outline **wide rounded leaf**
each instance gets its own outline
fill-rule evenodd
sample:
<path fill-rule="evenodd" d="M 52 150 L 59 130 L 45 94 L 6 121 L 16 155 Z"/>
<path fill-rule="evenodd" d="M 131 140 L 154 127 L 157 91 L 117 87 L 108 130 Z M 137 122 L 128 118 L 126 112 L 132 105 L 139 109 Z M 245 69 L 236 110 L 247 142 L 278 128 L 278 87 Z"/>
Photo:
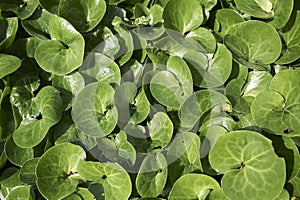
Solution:
<path fill-rule="evenodd" d="M 155 74 L 151 80 L 150 87 L 151 92 L 155 99 L 159 102 L 164 105 L 175 109 L 179 109 L 179 108 L 188 97 L 192 94 L 193 90 L 193 82 L 191 73 L 185 61 L 181 57 L 173 56 L 168 59 L 167 64 L 167 70 L 161 71 Z"/>
<path fill-rule="evenodd" d="M 271 141 L 258 133 L 251 131 L 234 131 L 225 134 L 220 137 L 212 149 L 209 155 L 209 160 L 211 165 L 215 170 L 224 174 L 221 181 L 221 184 L 225 194 L 232 200 L 246 199 L 250 200 L 265 199 L 274 199 L 279 195 L 284 186 L 286 174 L 285 171 L 285 164 L 283 159 L 278 157 L 275 153 Z"/>
<path fill-rule="evenodd" d="M 18 69 L 21 66 L 22 62 L 18 57 L 12 55 L 4 54 L 0 54 L 0 79 L 1 79 L 7 75 L 12 73 Z"/>
<path fill-rule="evenodd" d="M 105 200 L 127 200 L 131 193 L 132 189 L 132 184 L 129 176 L 127 172 L 119 165 L 115 163 L 104 163 L 88 161 L 81 161 L 78 165 L 78 169 L 79 175 L 85 179 L 93 182 L 94 183 L 100 183 L 102 186 L 104 191 Z"/>
<path fill-rule="evenodd" d="M 40 113 L 39 115 L 32 118 L 28 118 L 22 121 L 19 127 L 15 130 L 13 134 L 13 138 L 16 144 L 22 148 L 26 148 L 33 147 L 37 145 L 43 140 L 47 133 L 50 128 L 57 123 L 58 123 L 62 116 L 63 107 L 62 106 L 62 101 L 58 91 L 54 87 L 50 86 L 46 86 L 40 90 L 38 94 L 34 100 L 36 108 Z M 41 119 L 38 118 L 41 117 Z"/>
<path fill-rule="evenodd" d="M 186 174 L 178 179 L 173 186 L 173 187 L 168 197 L 168 199 L 172 200 L 193 199 L 199 199 L 203 200 L 207 198 L 211 191 L 216 190 L 214 189 L 219 189 L 220 187 L 217 181 L 211 177 L 208 176 L 203 174 Z"/>
<path fill-rule="evenodd" d="M 77 166 L 80 160 L 82 160 L 86 158 L 85 152 L 81 147 L 73 144 L 67 143 L 63 143 L 52 147 L 45 152 L 39 160 L 36 168 L 37 184 L 38 189 L 44 197 L 50 200 L 55 200 L 63 198 L 71 194 L 76 191 L 77 186 L 79 182 L 77 171 Z"/>
<path fill-rule="evenodd" d="M 104 15 L 106 10 L 106 4 L 104 0 L 61 0 L 59 4 L 58 11 L 59 15 L 67 20 L 74 25 L 74 26 L 78 31 L 82 32 L 86 32 L 90 31 L 97 26 L 98 23 L 100 22 Z"/>
<path fill-rule="evenodd" d="M 88 85 L 80 91 L 80 92 L 76 97 L 73 104 L 72 113 L 72 118 L 79 130 L 91 136 L 102 137 L 107 135 L 111 133 L 114 129 L 117 124 L 118 118 L 118 113 L 117 109 L 114 104 L 114 95 L 115 91 L 108 83 L 104 82 L 96 82 Z"/>
<path fill-rule="evenodd" d="M 234 59 L 241 64 L 251 68 L 265 70 L 266 66 L 265 65 L 272 63 L 277 60 L 281 53 L 282 44 L 279 35 L 274 27 L 264 22 L 255 20 L 243 22 L 234 25 L 229 28 L 224 38 L 225 45 L 231 50 Z"/>
<path fill-rule="evenodd" d="M 194 29 L 198 27 L 202 24 L 203 20 L 203 14 L 202 7 L 199 2 L 198 0 L 186 0 L 182 1 L 174 0 L 170 0 L 165 7 L 163 13 L 164 24 L 165 28 L 166 28 L 178 31 L 181 33 L 185 33 Z"/>
<path fill-rule="evenodd" d="M 138 193 L 144 198 L 153 198 L 158 197 L 161 192 L 162 192 L 167 181 L 168 173 L 167 163 L 166 159 L 163 154 L 159 152 L 157 153 L 148 154 L 144 160 L 143 161 L 140 167 L 139 172 L 136 178 L 136 185 Z"/>
<path fill-rule="evenodd" d="M 254 120 L 259 126 L 270 130 L 276 134 L 285 135 L 299 135 L 300 121 L 300 95 L 299 97 L 300 90 L 298 86 L 300 85 L 299 77 L 300 75 L 300 69 L 293 70 L 284 70 L 277 73 L 273 79 L 270 84 L 269 91 L 265 91 L 259 94 L 254 100 L 251 106 L 251 112 Z"/>
<path fill-rule="evenodd" d="M 37 62 L 44 71 L 50 72 L 57 75 L 64 75 L 69 73 L 80 67 L 83 61 L 84 49 L 84 39 L 82 36 L 69 22 L 62 18 L 58 17 L 55 17 L 49 21 L 49 33 L 52 39 L 42 42 L 37 48 L 35 54 L 35 58 Z"/>

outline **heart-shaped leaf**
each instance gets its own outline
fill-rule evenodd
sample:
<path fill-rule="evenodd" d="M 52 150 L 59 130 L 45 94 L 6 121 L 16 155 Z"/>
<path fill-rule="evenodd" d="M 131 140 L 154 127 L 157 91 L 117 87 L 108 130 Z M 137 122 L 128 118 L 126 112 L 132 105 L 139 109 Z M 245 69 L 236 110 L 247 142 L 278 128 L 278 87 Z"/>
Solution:
<path fill-rule="evenodd" d="M 16 144 L 21 147 L 24 148 L 34 147 L 40 143 L 46 135 L 49 129 L 50 128 L 57 123 L 58 123 L 62 116 L 63 107 L 62 106 L 62 101 L 60 96 L 58 92 L 53 86 L 47 86 L 40 90 L 38 94 L 34 100 L 36 104 L 37 108 L 40 112 L 40 115 L 35 118 L 30 118 L 23 120 L 18 128 L 14 131 L 13 138 Z M 43 119 L 38 119 L 39 116 Z"/>
<path fill-rule="evenodd" d="M 50 200 L 55 200 L 63 198 L 75 192 L 80 180 L 78 177 L 77 169 L 78 163 L 86 157 L 84 150 L 79 146 L 68 143 L 63 143 L 52 147 L 45 152 L 38 162 L 36 169 L 37 182 L 37 186 L 42 195 L 46 198 Z"/>
<path fill-rule="evenodd" d="M 258 133 L 251 131 L 235 131 L 224 134 L 220 137 L 212 149 L 209 155 L 209 160 L 211 165 L 215 170 L 225 174 L 222 178 L 221 184 L 225 194 L 232 200 L 247 199 L 251 199 L 255 200 L 260 198 L 267 199 L 273 199 L 277 197 L 283 188 L 285 181 L 285 165 L 284 160 L 276 155 L 272 146 L 272 142 Z"/>
<path fill-rule="evenodd" d="M 114 102 L 118 110 L 119 114 L 119 123 L 118 121 L 119 126 L 123 127 L 128 123 L 132 123 L 137 124 L 145 120 L 149 114 L 150 108 L 148 100 L 145 94 L 144 90 L 138 91 L 138 89 L 134 83 L 130 82 L 123 82 L 118 88 L 117 86 L 116 92 L 114 96 Z"/>
<path fill-rule="evenodd" d="M 116 200 L 127 200 L 130 195 L 132 190 L 132 186 L 130 178 L 127 172 L 119 165 L 115 163 L 105 163 L 86 161 L 81 161 L 78 165 L 78 171 L 80 175 L 85 179 L 93 182 L 94 183 L 100 183 L 103 187 L 105 199 Z"/>
<path fill-rule="evenodd" d="M 72 117 L 75 123 L 79 130 L 91 136 L 102 137 L 107 135 L 113 131 L 117 123 L 118 117 L 118 113 L 117 108 L 113 105 L 114 99 L 114 95 L 115 91 L 108 83 L 104 82 L 92 83 L 83 88 L 75 99 L 72 110 Z"/>
<path fill-rule="evenodd" d="M 179 109 L 179 108 L 188 97 L 192 94 L 193 88 L 193 82 L 191 73 L 187 65 L 184 60 L 176 56 L 173 56 L 168 59 L 167 64 L 167 71 L 161 71 L 155 74 L 152 79 L 150 85 L 151 92 L 155 99 L 159 102 L 164 105 L 175 109 Z"/>
<path fill-rule="evenodd" d="M 280 55 L 282 46 L 280 38 L 275 28 L 268 24 L 261 21 L 252 20 L 250 21 L 242 22 L 234 25 L 229 28 L 224 38 L 225 45 L 231 50 L 234 59 L 241 64 L 251 68 L 263 70 L 267 69 L 267 65 L 277 60 Z M 254 31 L 257 34 L 253 34 Z"/>
<path fill-rule="evenodd" d="M 284 70 L 277 73 L 271 82 L 269 89 L 269 91 L 265 91 L 259 94 L 254 100 L 251 106 L 251 111 L 253 118 L 258 125 L 270 130 L 276 134 L 287 135 L 299 135 L 300 119 L 300 102 L 299 91 L 298 85 L 300 84 L 299 80 L 300 70 L 296 69 L 297 70 Z"/>
<path fill-rule="evenodd" d="M 49 21 L 49 33 L 52 39 L 42 42 L 37 48 L 35 54 L 35 58 L 40 67 L 46 71 L 58 75 L 64 75 L 69 73 L 80 67 L 83 61 L 84 49 L 84 39 L 82 36 L 69 22 L 62 18 L 58 17 L 55 17 Z"/>
<path fill-rule="evenodd" d="M 145 159 L 143 161 L 140 167 L 139 172 L 136 178 L 136 185 L 138 193 L 144 198 L 154 198 L 158 196 L 162 192 L 167 181 L 168 170 L 167 166 L 167 162 L 163 154 L 159 153 L 155 153 L 147 155 Z"/>

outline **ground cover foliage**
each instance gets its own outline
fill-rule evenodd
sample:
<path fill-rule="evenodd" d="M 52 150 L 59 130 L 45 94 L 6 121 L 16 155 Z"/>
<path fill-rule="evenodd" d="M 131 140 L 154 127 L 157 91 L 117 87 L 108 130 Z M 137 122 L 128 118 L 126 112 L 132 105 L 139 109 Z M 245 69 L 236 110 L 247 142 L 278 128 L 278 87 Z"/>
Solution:
<path fill-rule="evenodd" d="M 89 0 L 0 0 L 0 198 L 8 200 L 26 199 L 73 200 L 182 199 L 219 200 L 287 200 L 300 198 L 300 153 L 300 4 L 298 0 Z"/>

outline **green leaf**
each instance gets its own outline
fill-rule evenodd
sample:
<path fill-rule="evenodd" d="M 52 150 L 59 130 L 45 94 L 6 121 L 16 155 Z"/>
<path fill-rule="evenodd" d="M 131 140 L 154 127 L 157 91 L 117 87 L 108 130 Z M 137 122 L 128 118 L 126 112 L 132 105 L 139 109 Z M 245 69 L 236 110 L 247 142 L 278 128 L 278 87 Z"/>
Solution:
<path fill-rule="evenodd" d="M 173 133 L 173 124 L 168 115 L 162 112 L 157 112 L 153 117 L 151 121 L 148 124 L 149 134 L 151 138 L 151 147 L 152 149 L 157 148 L 162 148 L 166 146 L 170 141 L 172 137 Z"/>
<path fill-rule="evenodd" d="M 113 83 L 120 84 L 121 76 L 120 69 L 118 65 L 112 59 L 101 53 L 94 53 L 92 52 L 88 54 L 79 70 L 80 72 L 88 83 L 98 81 L 109 83 Z"/>
<path fill-rule="evenodd" d="M 254 121 L 260 126 L 270 130 L 276 134 L 285 135 L 299 135 L 300 119 L 299 111 L 300 109 L 300 99 L 299 95 L 298 95 L 300 91 L 298 87 L 299 81 L 300 69 L 294 70 L 284 70 L 277 73 L 271 82 L 269 89 L 269 91 L 265 91 L 259 94 L 254 100 L 251 106 L 251 111 Z"/>
<path fill-rule="evenodd" d="M 115 59 L 113 60 L 117 60 L 118 65 L 120 66 L 124 65 L 127 61 L 129 61 L 133 54 L 134 48 L 134 44 L 132 36 L 129 31 L 125 28 L 124 27 L 124 22 L 121 18 L 116 16 L 113 20 L 112 23 L 114 29 L 117 33 L 116 37 L 118 38 L 119 42 L 120 49 L 118 53 L 115 55 Z"/>
<path fill-rule="evenodd" d="M 200 161 L 200 139 L 196 134 L 189 132 L 184 132 L 182 133 L 178 133 L 175 137 L 171 142 L 167 149 L 167 156 L 168 162 L 172 164 L 170 165 L 169 166 L 169 176 L 171 181 L 174 182 L 182 175 L 196 171 L 202 171 L 202 167 Z"/>
<path fill-rule="evenodd" d="M 222 178 L 221 184 L 225 194 L 232 200 L 239 199 L 273 199 L 277 197 L 283 188 L 285 181 L 285 165 L 283 160 L 276 155 L 272 146 L 272 142 L 258 133 L 251 131 L 233 131 L 221 136 L 210 152 L 209 157 L 210 164 L 215 170 L 225 174 Z M 220 162 L 221 159 L 224 162 Z"/>
<path fill-rule="evenodd" d="M 43 8 L 50 12 L 54 14 L 58 14 L 58 9 L 60 1 L 61 0 L 50 0 L 52 1 L 44 0 L 39 0 L 40 3 Z"/>
<path fill-rule="evenodd" d="M 237 8 L 238 9 L 242 12 L 254 17 L 265 19 L 271 18 L 274 16 L 274 12 L 273 10 L 275 5 L 273 4 L 276 3 L 272 0 L 234 0 L 235 3 Z"/>
<path fill-rule="evenodd" d="M 21 182 L 25 184 L 32 185 L 36 184 L 36 176 L 35 171 L 37 164 L 39 160 L 39 158 L 32 158 L 34 159 L 27 160 L 22 166 L 19 173 L 19 177 Z"/>
<path fill-rule="evenodd" d="M 224 106 L 224 110 L 226 110 L 230 111 L 231 109 L 231 104 L 227 98 L 225 96 L 220 93 L 213 90 L 199 90 L 190 96 L 184 103 L 180 109 L 180 128 L 184 130 L 191 130 L 198 123 L 201 118 L 205 113 L 210 111 L 214 108 L 218 106 Z"/>
<path fill-rule="evenodd" d="M 76 29 L 81 32 L 86 32 L 90 31 L 97 26 L 98 23 L 100 22 L 104 15 L 106 10 L 106 4 L 104 0 L 62 0 L 59 4 L 58 11 L 59 15 L 67 20 L 72 24 L 73 24 Z"/>
<path fill-rule="evenodd" d="M 167 71 L 161 71 L 155 74 L 152 79 L 150 85 L 151 92 L 155 99 L 159 102 L 164 105 L 175 109 L 179 109 L 179 108 L 188 97 L 192 94 L 193 88 L 193 82 L 191 73 L 187 65 L 184 60 L 176 56 L 171 56 L 167 62 Z"/>
<path fill-rule="evenodd" d="M 208 197 L 208 200 L 230 200 L 225 194 L 222 188 L 218 189 L 215 189 L 211 192 L 210 193 Z"/>
<path fill-rule="evenodd" d="M 15 38 L 18 28 L 18 20 L 16 17 L 8 18 L 2 18 L 2 20 L 0 16 L 0 26 L 1 30 L 0 35 L 0 49 L 5 49 L 9 48 L 12 44 Z"/>
<path fill-rule="evenodd" d="M 39 0 L 2 0 L 0 4 L 0 9 L 2 10 L 11 11 L 15 13 L 16 13 L 17 17 L 22 20 L 28 18 L 35 10 L 38 6 L 39 4 Z"/>
<path fill-rule="evenodd" d="M 11 55 L 4 54 L 0 54 L 0 79 L 1 79 L 7 75 L 10 74 L 14 72 L 21 66 L 22 62 L 19 58 Z"/>
<path fill-rule="evenodd" d="M 16 144 L 21 147 L 26 148 L 33 147 L 39 144 L 43 140 L 47 133 L 50 128 L 54 125 L 59 122 L 62 116 L 63 107 L 62 106 L 62 101 L 58 91 L 54 87 L 50 86 L 47 86 L 41 89 L 38 94 L 34 100 L 39 111 L 40 115 L 34 118 L 29 118 L 22 121 L 19 127 L 15 130 L 13 134 L 13 138 Z M 43 119 L 38 119 L 39 116 Z"/>
<path fill-rule="evenodd" d="M 288 64 L 300 58 L 300 56 L 298 52 L 300 51 L 300 38 L 299 40 L 300 34 L 300 11 L 297 11 L 290 19 L 288 23 L 283 29 L 281 33 L 282 39 L 283 39 L 284 47 L 282 54 L 278 60 L 275 62 L 278 64 Z"/>
<path fill-rule="evenodd" d="M 150 108 L 148 100 L 143 89 L 139 92 L 137 87 L 134 83 L 130 82 L 125 82 L 118 86 L 117 88 L 114 97 L 114 102 L 118 110 L 119 114 L 119 120 L 118 125 L 122 127 L 126 125 L 128 123 L 132 123 L 137 124 L 145 120 L 150 112 Z"/>
<path fill-rule="evenodd" d="M 240 14 L 233 10 L 229 9 L 220 9 L 216 11 L 214 25 L 214 31 L 216 31 L 219 36 L 223 38 L 230 27 L 234 25 L 239 23 L 244 22 L 244 20 L 242 16 Z"/>
<path fill-rule="evenodd" d="M 27 33 L 31 35 L 32 36 L 37 37 L 41 39 L 50 39 L 50 37 L 49 24 L 52 19 L 56 17 L 56 16 L 48 12 L 47 10 L 43 9 L 37 9 L 33 14 L 32 16 L 21 22 L 23 27 Z"/>
<path fill-rule="evenodd" d="M 0 169 L 1 169 L 5 166 L 7 159 L 7 157 L 5 153 L 5 141 L 1 142 L 0 143 L 0 152 L 2 152 L 0 155 Z"/>
<path fill-rule="evenodd" d="M 204 53 L 214 53 L 216 49 L 216 44 L 217 46 L 216 40 L 214 36 L 208 29 L 201 27 L 198 28 L 191 31 L 187 34 L 187 39 L 191 39 L 197 41 L 195 42 L 199 42 L 202 48 L 198 50 Z"/>
<path fill-rule="evenodd" d="M 139 172 L 136 178 L 136 185 L 138 193 L 144 198 L 154 198 L 159 196 L 159 195 L 163 190 L 167 181 L 168 172 L 167 163 L 166 159 L 165 159 L 164 155 L 158 152 L 159 153 L 156 153 L 148 154 L 144 160 L 143 161 L 140 167 Z"/>
<path fill-rule="evenodd" d="M 115 163 L 105 163 L 86 161 L 81 161 L 78 165 L 78 171 L 80 175 L 85 179 L 91 181 L 95 183 L 100 183 L 104 189 L 104 193 L 105 199 L 116 200 L 127 200 L 130 195 L 132 190 L 132 186 L 130 178 L 127 172 L 119 165 Z"/>
<path fill-rule="evenodd" d="M 70 195 L 62 199 L 65 200 L 95 200 L 96 198 L 94 196 L 88 189 L 84 188 L 77 188 L 77 191 Z"/>
<path fill-rule="evenodd" d="M 8 138 L 5 144 L 5 152 L 7 157 L 9 161 L 15 165 L 20 166 L 22 166 L 26 161 L 31 159 L 34 157 L 34 153 L 32 148 L 22 148 L 16 145 L 16 143 L 14 142 L 12 137 L 11 137 L 9 138 Z"/>
<path fill-rule="evenodd" d="M 168 199 L 172 200 L 189 199 L 194 199 L 205 200 L 208 196 L 210 192 L 216 189 L 219 189 L 220 187 L 217 181 L 214 179 L 206 175 L 202 174 L 188 174 L 181 177 L 177 180 L 173 186 L 171 191 L 168 197 Z"/>
<path fill-rule="evenodd" d="M 108 138 L 101 138 L 97 140 L 98 147 L 98 151 L 105 156 L 105 158 L 113 162 L 116 162 L 125 167 L 131 167 L 135 164 L 136 160 L 136 151 L 134 147 L 131 143 L 127 141 L 127 136 L 125 132 L 124 131 L 120 131 L 119 133 L 114 136 L 116 137 Z M 100 160 L 100 158 L 97 159 Z"/>
<path fill-rule="evenodd" d="M 254 69 L 265 70 L 267 65 L 277 60 L 280 55 L 281 51 L 281 41 L 279 36 L 275 28 L 268 24 L 261 21 L 253 20 L 250 21 L 242 22 L 234 25 L 229 28 L 224 38 L 225 45 L 231 50 L 234 59 L 241 64 Z M 257 34 L 252 34 L 255 32 Z"/>
<path fill-rule="evenodd" d="M 42 195 L 46 198 L 50 200 L 55 200 L 63 198 L 71 194 L 76 191 L 77 186 L 79 182 L 77 171 L 77 166 L 80 161 L 81 160 L 85 159 L 85 153 L 83 149 L 79 146 L 68 143 L 63 143 L 52 147 L 45 152 L 38 162 L 36 169 L 37 182 L 37 186 Z"/>
<path fill-rule="evenodd" d="M 95 83 L 91 83 L 81 90 L 79 94 L 75 98 L 72 110 L 72 117 L 75 123 L 79 130 L 91 136 L 102 137 L 107 135 L 111 133 L 114 129 L 117 123 L 118 117 L 118 113 L 117 109 L 113 104 L 115 91 L 108 83 L 104 82 Z"/>
<path fill-rule="evenodd" d="M 63 106 L 65 109 L 66 110 L 67 110 L 72 107 L 71 106 L 73 98 L 78 95 L 79 91 L 84 88 L 85 84 L 85 82 L 83 78 L 80 73 L 76 72 L 71 74 L 63 76 L 59 76 L 55 75 L 52 80 L 52 85 L 57 88 L 60 92 L 61 97 L 62 95 Z"/>
<path fill-rule="evenodd" d="M 19 178 L 18 173 L 19 175 L 19 170 L 17 168 L 13 167 L 9 167 L 5 169 L 1 174 L 0 180 L 1 184 L 1 188 L 4 187 L 8 189 L 11 189 L 22 184 Z"/>
<path fill-rule="evenodd" d="M 268 90 L 269 86 L 271 82 L 272 78 L 271 74 L 269 72 L 261 71 L 253 71 L 249 73 L 248 78 L 247 84 L 244 87 L 242 96 L 250 103 L 252 102 L 252 98 L 253 100 L 257 95 L 266 90 Z"/>
<path fill-rule="evenodd" d="M 196 53 L 190 51 L 191 55 L 187 57 L 186 53 L 185 58 L 192 64 L 194 69 L 195 69 L 193 72 L 194 76 L 196 76 L 197 75 L 202 77 L 202 80 L 197 83 L 200 87 L 211 88 L 220 86 L 224 84 L 229 77 L 231 73 L 232 63 L 232 57 L 231 53 L 225 46 L 225 45 L 219 43 L 218 42 L 216 51 L 212 59 L 207 59 L 207 63 L 202 61 L 203 60 L 199 59 L 199 55 L 195 54 Z M 198 73 L 196 75 L 194 73 Z"/>
<path fill-rule="evenodd" d="M 34 75 L 28 75 L 16 81 L 14 85 L 11 90 L 10 99 L 11 104 L 17 108 L 19 113 L 23 119 L 28 119 L 33 117 L 37 117 L 39 115 L 39 111 L 35 101 L 34 100 L 34 92 L 38 89 L 40 85 L 40 81 L 38 77 Z"/>
<path fill-rule="evenodd" d="M 209 10 L 210 12 L 213 8 L 214 7 L 217 5 L 217 0 L 200 0 L 200 4 L 201 4 L 204 10 L 206 17 L 207 18 L 209 18 L 210 15 Z"/>
<path fill-rule="evenodd" d="M 18 187 L 14 187 L 9 193 L 6 197 L 5 199 L 8 200 L 25 199 L 30 199 L 30 188 L 27 186 L 16 186 Z"/>
<path fill-rule="evenodd" d="M 84 38 L 80 34 L 69 22 L 62 18 L 58 17 L 55 17 L 49 21 L 49 33 L 52 39 L 42 42 L 37 48 L 35 54 L 35 58 L 37 62 L 44 71 L 50 72 L 57 75 L 64 75 L 69 73 L 80 67 L 83 61 L 84 49 Z"/>
<path fill-rule="evenodd" d="M 287 0 L 283 2 L 284 1 L 276 0 L 271 0 L 272 3 L 273 1 L 274 6 L 273 10 L 274 14 L 273 19 L 268 22 L 270 24 L 276 28 L 276 29 L 280 29 L 284 27 L 290 18 L 291 14 L 293 10 L 294 5 L 294 1 L 292 0 Z"/>
<path fill-rule="evenodd" d="M 170 0 L 165 7 L 163 13 L 164 24 L 165 28 L 170 29 L 177 31 L 181 33 L 185 33 L 194 29 L 195 29 L 201 25 L 203 21 L 203 15 L 202 8 L 198 0 L 188 0 L 182 1 L 174 0 Z"/>

